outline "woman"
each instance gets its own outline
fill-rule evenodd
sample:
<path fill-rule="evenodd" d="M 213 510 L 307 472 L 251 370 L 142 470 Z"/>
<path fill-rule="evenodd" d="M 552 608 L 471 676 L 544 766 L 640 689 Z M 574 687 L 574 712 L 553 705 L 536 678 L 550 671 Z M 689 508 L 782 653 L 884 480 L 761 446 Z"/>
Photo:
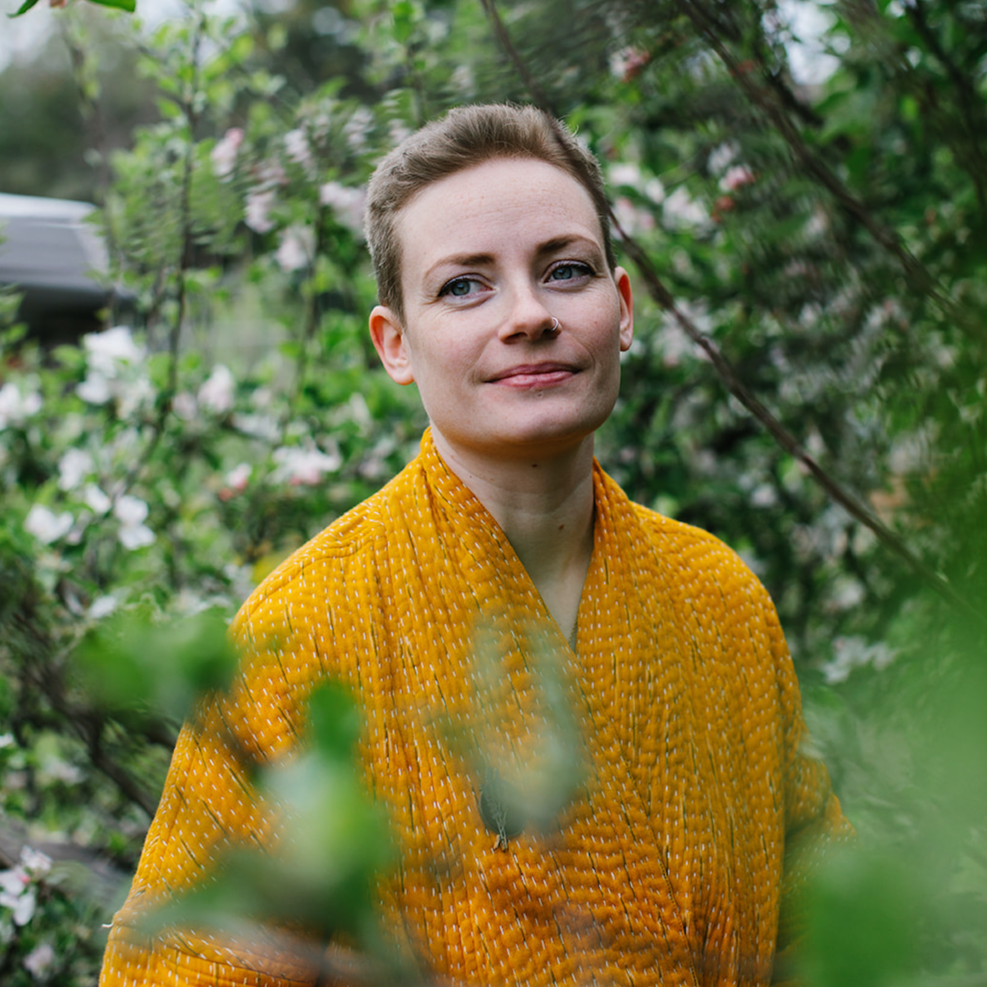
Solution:
<path fill-rule="evenodd" d="M 358 751 L 369 789 L 387 808 L 400 850 L 401 868 L 380 884 L 378 909 L 386 928 L 439 979 L 472 984 L 627 983 L 764 984 L 772 978 L 784 893 L 809 857 L 848 832 L 824 768 L 798 752 L 803 729 L 796 680 L 770 599 L 739 559 L 712 536 L 633 505 L 593 460 L 593 437 L 618 397 L 620 355 L 633 339 L 633 305 L 629 275 L 614 263 L 600 168 L 563 126 L 531 107 L 462 107 L 407 139 L 380 164 L 370 184 L 368 229 L 381 299 L 369 317 L 372 340 L 389 375 L 400 384 L 417 383 L 430 423 L 419 457 L 380 492 L 329 527 L 270 576 L 241 609 L 232 631 L 246 654 L 236 685 L 183 733 L 130 897 L 113 924 L 101 983 L 315 984 L 320 966 L 299 954 L 204 931 L 141 933 L 139 915 L 206 874 L 221 845 L 276 842 L 273 815 L 251 796 L 243 759 L 278 761 L 297 747 L 306 696 L 326 676 L 344 681 L 356 694 L 367 723 Z"/>

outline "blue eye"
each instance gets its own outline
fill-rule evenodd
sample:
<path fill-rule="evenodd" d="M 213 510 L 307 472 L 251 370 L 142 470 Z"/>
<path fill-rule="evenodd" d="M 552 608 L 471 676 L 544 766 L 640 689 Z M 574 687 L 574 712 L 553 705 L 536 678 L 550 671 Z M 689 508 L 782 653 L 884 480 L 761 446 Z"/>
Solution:
<path fill-rule="evenodd" d="M 464 297 L 469 295 L 479 283 L 475 279 L 464 277 L 459 277 L 451 280 L 442 287 L 439 292 L 440 297 L 447 295 L 455 297 Z"/>
<path fill-rule="evenodd" d="M 584 277 L 592 273 L 590 268 L 586 264 L 569 262 L 560 264 L 552 269 L 549 273 L 549 280 L 562 281 L 574 280 L 581 277 Z"/>

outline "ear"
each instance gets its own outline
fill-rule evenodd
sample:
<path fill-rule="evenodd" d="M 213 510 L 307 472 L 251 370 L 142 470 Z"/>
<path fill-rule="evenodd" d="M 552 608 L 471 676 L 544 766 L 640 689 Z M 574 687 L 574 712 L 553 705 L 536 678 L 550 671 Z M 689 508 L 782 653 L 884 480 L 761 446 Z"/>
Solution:
<path fill-rule="evenodd" d="M 414 377 L 405 331 L 395 312 L 387 306 L 378 305 L 372 311 L 369 318 L 369 329 L 374 346 L 389 376 L 396 382 L 403 385 L 413 383 Z"/>
<path fill-rule="evenodd" d="M 626 352 L 630 347 L 633 340 L 633 293 L 630 279 L 625 269 L 617 267 L 614 272 L 614 278 L 620 301 L 620 352 Z"/>

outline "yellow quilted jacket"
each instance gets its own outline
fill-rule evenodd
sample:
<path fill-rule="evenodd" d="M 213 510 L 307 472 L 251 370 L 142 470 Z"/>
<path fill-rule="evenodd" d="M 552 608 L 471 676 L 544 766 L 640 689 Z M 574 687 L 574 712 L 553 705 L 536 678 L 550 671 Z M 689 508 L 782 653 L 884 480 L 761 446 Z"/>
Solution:
<path fill-rule="evenodd" d="M 246 602 L 232 628 L 246 655 L 236 686 L 182 733 L 129 898 L 113 922 L 100 985 L 313 985 L 319 973 L 310 960 L 253 940 L 194 930 L 148 933 L 138 927 L 142 911 L 207 874 L 215 847 L 229 838 L 270 846 L 277 830 L 271 813 L 252 797 L 224 729 L 253 757 L 276 760 L 297 746 L 306 694 L 326 676 L 344 681 L 357 695 L 367 725 L 358 750 L 371 792 L 386 807 L 400 846 L 401 867 L 380 885 L 380 914 L 441 981 L 479 985 L 767 984 L 771 979 L 784 883 L 783 862 L 795 839 L 818 850 L 849 833 L 824 767 L 799 753 L 803 730 L 797 683 L 773 606 L 764 590 L 736 555 L 711 535 L 640 508 L 596 465 L 594 550 L 579 609 L 575 647 L 565 640 L 501 530 L 477 499 L 445 466 L 426 432 L 420 455 L 385 488 L 326 529 L 275 571 Z M 452 722 L 478 739 L 496 765 L 520 765 L 537 758 L 545 715 L 544 683 L 532 655 L 537 651 L 559 671 L 580 735 L 583 781 L 552 825 L 494 837 L 479 807 L 485 784 L 475 765 L 453 753 L 438 724 Z"/>

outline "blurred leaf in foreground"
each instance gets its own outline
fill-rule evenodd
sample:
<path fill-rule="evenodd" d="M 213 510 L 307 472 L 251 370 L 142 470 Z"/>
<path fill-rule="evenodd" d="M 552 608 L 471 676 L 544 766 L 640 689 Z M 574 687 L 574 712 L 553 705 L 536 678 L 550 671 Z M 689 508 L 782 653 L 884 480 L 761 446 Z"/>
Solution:
<path fill-rule="evenodd" d="M 217 610 L 207 610 L 192 617 L 158 626 L 134 612 L 125 613 L 103 622 L 87 636 L 80 647 L 78 655 L 80 672 L 85 686 L 96 705 L 108 713 L 126 721 L 162 718 L 177 724 L 184 720 L 198 696 L 209 691 L 225 688 L 236 666 L 236 655 L 227 638 L 226 622 Z"/>

